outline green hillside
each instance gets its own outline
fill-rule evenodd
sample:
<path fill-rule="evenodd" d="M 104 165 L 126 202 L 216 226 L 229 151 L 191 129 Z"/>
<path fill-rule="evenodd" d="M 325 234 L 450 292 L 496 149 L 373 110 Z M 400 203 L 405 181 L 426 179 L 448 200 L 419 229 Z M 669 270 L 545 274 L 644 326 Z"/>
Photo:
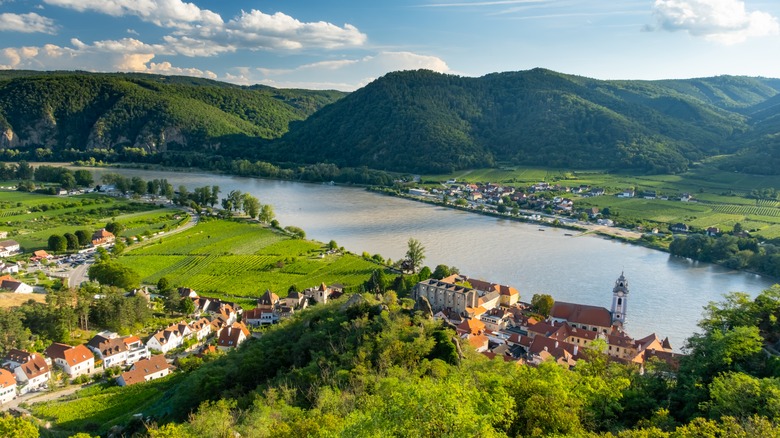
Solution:
<path fill-rule="evenodd" d="M 362 168 L 431 174 L 499 164 L 598 169 L 647 173 L 679 173 L 693 163 L 714 156 L 728 156 L 717 161 L 723 169 L 757 173 L 776 173 L 780 163 L 780 79 L 727 76 L 681 80 L 639 81 L 623 80 L 603 81 L 536 68 L 528 71 L 496 73 L 477 78 L 461 77 L 421 70 L 390 73 L 350 94 L 333 91 L 282 90 L 260 85 L 246 87 L 200 78 L 121 73 L 3 71 L 0 76 L 0 159 L 54 160 L 99 159 L 109 161 L 153 162 L 177 166 L 198 166 L 231 171 L 233 159 L 262 160 L 293 170 L 302 164 L 328 163 L 342 168 Z"/>
<path fill-rule="evenodd" d="M 318 112 L 265 150 L 271 160 L 330 161 L 342 166 L 366 165 L 373 168 L 432 173 L 472 167 L 489 166 L 497 162 L 576 168 L 628 169 L 661 173 L 682 171 L 692 162 L 713 155 L 738 151 L 752 128 L 749 109 L 779 94 L 780 81 L 760 78 L 732 77 L 658 81 L 603 81 L 536 69 L 528 71 L 491 74 L 480 78 L 468 78 L 423 71 L 391 73 Z"/>
<path fill-rule="evenodd" d="M 268 87 L 242 87 L 204 79 L 134 74 L 116 74 L 4 72 L 0 76 L 0 149 L 14 150 L 33 159 L 70 159 L 86 155 L 110 159 L 131 159 L 168 151 L 219 153 L 241 150 L 247 145 L 257 144 L 259 140 L 278 137 L 287 131 L 290 122 L 304 119 L 321 107 L 343 96 L 339 91 L 278 90 Z"/>

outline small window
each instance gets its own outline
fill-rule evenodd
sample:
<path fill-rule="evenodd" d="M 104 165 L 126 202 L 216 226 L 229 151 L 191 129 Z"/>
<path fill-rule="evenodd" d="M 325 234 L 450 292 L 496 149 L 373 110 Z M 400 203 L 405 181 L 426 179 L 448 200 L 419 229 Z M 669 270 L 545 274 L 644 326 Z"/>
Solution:
<path fill-rule="evenodd" d="M 617 304 L 618 306 L 622 305 L 622 298 L 618 298 Z"/>

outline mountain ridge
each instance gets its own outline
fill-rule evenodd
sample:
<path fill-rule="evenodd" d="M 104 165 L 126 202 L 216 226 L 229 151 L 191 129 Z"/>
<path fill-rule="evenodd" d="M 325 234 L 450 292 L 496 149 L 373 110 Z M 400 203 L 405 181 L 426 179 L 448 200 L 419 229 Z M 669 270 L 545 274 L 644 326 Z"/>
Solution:
<path fill-rule="evenodd" d="M 775 173 L 763 160 L 774 153 L 780 125 L 780 79 L 737 76 L 652 81 L 600 80 L 538 68 L 524 71 L 492 73 L 475 79 L 423 70 L 392 72 L 353 92 L 274 89 L 263 85 L 242 86 L 201 78 L 123 73 L 0 71 L 0 158 L 75 159 L 91 156 L 105 160 L 152 161 L 166 154 L 198 154 L 219 160 L 246 159 L 293 164 L 331 163 L 341 167 L 363 167 L 400 172 L 437 173 L 472 167 L 488 167 L 500 163 L 661 173 L 680 173 L 696 161 L 725 154 L 734 156 L 718 161 L 723 168 Z"/>

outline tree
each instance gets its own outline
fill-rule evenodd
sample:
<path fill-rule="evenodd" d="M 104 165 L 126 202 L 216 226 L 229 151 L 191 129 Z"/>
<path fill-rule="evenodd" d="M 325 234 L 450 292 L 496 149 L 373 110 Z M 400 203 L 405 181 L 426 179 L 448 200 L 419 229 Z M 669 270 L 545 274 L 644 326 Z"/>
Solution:
<path fill-rule="evenodd" d="M 143 195 L 147 193 L 147 184 L 142 178 L 138 177 L 132 177 L 131 182 L 131 188 L 134 194 L 139 196 Z"/>
<path fill-rule="evenodd" d="M 299 239 L 305 239 L 306 235 L 304 230 L 298 227 L 294 226 L 288 226 L 284 228 L 284 230 L 291 234 L 294 238 Z"/>
<path fill-rule="evenodd" d="M 117 256 L 123 253 L 126 248 L 126 246 L 123 242 L 122 240 L 117 239 L 114 244 L 114 245 L 112 249 L 112 255 Z"/>
<path fill-rule="evenodd" d="M 48 246 L 49 250 L 56 252 L 63 252 L 67 250 L 68 245 L 68 241 L 64 236 L 60 235 L 51 235 L 48 239 Z"/>
<path fill-rule="evenodd" d="M 208 200 L 208 204 L 213 208 L 219 201 L 220 186 L 214 185 L 211 188 L 210 195 Z"/>
<path fill-rule="evenodd" d="M 328 243 L 327 248 L 330 250 L 334 250 L 338 249 L 338 245 L 336 241 L 334 240 L 332 240 Z"/>
<path fill-rule="evenodd" d="M 734 224 L 732 234 L 735 235 L 742 233 L 743 229 L 742 223 L 738 222 Z"/>
<path fill-rule="evenodd" d="M 241 209 L 243 205 L 242 202 L 242 192 L 239 190 L 232 190 L 228 195 L 227 199 L 231 210 L 233 211 L 237 211 Z"/>
<path fill-rule="evenodd" d="M 275 219 L 275 214 L 273 208 L 270 204 L 263 204 L 260 211 L 258 218 L 260 222 L 265 223 L 270 223 Z"/>
<path fill-rule="evenodd" d="M 81 229 L 83 230 L 78 230 L 74 233 L 78 240 L 79 244 L 79 246 L 85 246 L 91 243 L 91 233 L 88 232 L 90 231 L 85 230 Z"/>
<path fill-rule="evenodd" d="M 157 285 L 157 291 L 161 293 L 170 289 L 172 289 L 172 287 L 169 280 L 165 277 L 162 277 L 158 280 Z"/>
<path fill-rule="evenodd" d="M 251 218 L 257 217 L 260 211 L 261 204 L 257 198 L 248 193 L 244 193 L 241 200 L 242 208 L 247 215 Z"/>
<path fill-rule="evenodd" d="M 179 309 L 183 315 L 189 315 L 193 314 L 195 310 L 195 306 L 192 300 L 188 298 L 184 298 L 180 301 L 180 305 Z"/>
<path fill-rule="evenodd" d="M 34 176 L 34 170 L 28 162 L 24 161 L 20 161 L 17 166 L 16 173 L 16 178 L 20 180 L 32 180 Z"/>
<path fill-rule="evenodd" d="M 101 261 L 91 266 L 88 271 L 89 278 L 96 281 L 103 285 L 108 285 L 127 290 L 137 288 L 140 283 L 140 275 L 131 268 L 122 265 L 115 261 L 101 259 Z"/>
<path fill-rule="evenodd" d="M 15 417 L 5 412 L 0 418 L 0 436 L 11 438 L 39 438 L 39 429 L 30 421 L 21 417 Z"/>
<path fill-rule="evenodd" d="M 452 268 L 442 264 L 437 265 L 431 277 L 440 280 L 447 277 L 458 271 L 453 272 Z"/>
<path fill-rule="evenodd" d="M 125 230 L 125 226 L 119 222 L 113 221 L 106 224 L 105 229 L 113 234 L 117 237 Z"/>
<path fill-rule="evenodd" d="M 548 317 L 552 308 L 554 304 L 554 299 L 550 295 L 546 294 L 534 294 L 531 301 L 532 308 L 535 312 L 544 316 L 544 317 Z"/>
<path fill-rule="evenodd" d="M 412 272 L 417 272 L 417 269 L 421 266 L 423 261 L 425 258 L 425 249 L 421 243 L 417 240 L 411 237 L 408 242 L 408 248 L 406 253 L 406 257 L 409 263 L 409 267 L 411 268 Z"/>
<path fill-rule="evenodd" d="M 60 180 L 60 184 L 63 189 L 69 190 L 73 189 L 77 187 L 77 182 L 74 176 L 71 172 L 63 172 Z"/>
<path fill-rule="evenodd" d="M 74 234 L 70 233 L 65 233 L 63 237 L 67 240 L 66 241 L 67 250 L 78 250 L 80 246 L 79 238 Z"/>

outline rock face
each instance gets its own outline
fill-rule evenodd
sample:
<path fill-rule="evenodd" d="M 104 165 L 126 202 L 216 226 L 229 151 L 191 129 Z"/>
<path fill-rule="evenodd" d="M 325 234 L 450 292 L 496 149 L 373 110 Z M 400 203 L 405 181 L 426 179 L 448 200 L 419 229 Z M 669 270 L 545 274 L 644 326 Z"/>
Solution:
<path fill-rule="evenodd" d="M 414 310 L 422 312 L 423 315 L 429 318 L 433 318 L 433 311 L 429 301 L 425 296 L 420 296 L 415 303 Z"/>
<path fill-rule="evenodd" d="M 3 133 L 0 136 L 0 149 L 8 149 L 18 147 L 19 139 L 11 128 L 8 128 L 1 132 Z"/>
<path fill-rule="evenodd" d="M 357 293 L 350 296 L 350 298 L 345 303 L 341 305 L 340 309 L 342 312 L 355 305 L 361 304 L 361 303 L 365 302 L 365 300 L 362 295 L 361 295 Z"/>

